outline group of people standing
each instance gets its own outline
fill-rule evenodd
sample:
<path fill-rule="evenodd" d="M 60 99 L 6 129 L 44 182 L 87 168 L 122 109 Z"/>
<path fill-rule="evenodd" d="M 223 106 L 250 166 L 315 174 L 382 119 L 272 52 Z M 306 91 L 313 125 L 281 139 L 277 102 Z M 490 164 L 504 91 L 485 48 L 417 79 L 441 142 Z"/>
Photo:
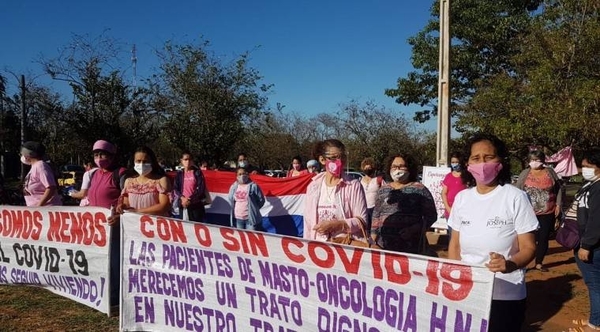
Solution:
<path fill-rule="evenodd" d="M 508 149 L 503 141 L 492 135 L 478 133 L 468 140 L 463 153 L 451 155 L 451 171 L 443 181 L 442 198 L 451 233 L 447 258 L 474 264 L 483 264 L 496 274 L 489 326 L 489 331 L 519 331 L 524 320 L 526 299 L 525 268 L 535 258 L 535 270 L 546 271 L 543 260 L 548 248 L 548 239 L 556 218 L 561 212 L 564 190 L 561 180 L 552 169 L 544 166 L 545 156 L 540 150 L 529 153 L 529 166 L 520 174 L 517 183 L 512 187 Z M 288 177 L 314 173 L 306 191 L 304 214 L 304 238 L 325 241 L 350 234 L 353 238 L 375 244 L 386 250 L 419 254 L 435 254 L 428 250 L 425 233 L 438 218 L 432 194 L 418 179 L 418 165 L 411 155 L 400 153 L 391 155 L 385 165 L 385 178 L 376 174 L 376 165 L 370 157 L 362 161 L 361 168 L 365 175 L 359 182 L 343 175 L 347 155 L 344 143 L 334 138 L 317 143 L 314 150 L 314 160 L 309 161 L 305 170 L 300 157 L 294 158 Z M 128 211 L 158 215 L 168 215 L 173 207 L 179 208 L 189 220 L 200 221 L 204 215 L 204 206 L 211 202 L 202 172 L 194 166 L 191 154 L 185 151 L 181 157 L 182 169 L 171 184 L 151 149 L 145 147 L 137 148 L 133 156 L 133 167 L 128 170 L 118 165 L 116 146 L 101 139 L 92 146 L 95 168 L 87 171 L 81 191 L 71 194 L 78 198 L 86 198 L 88 205 L 115 209 L 111 224 L 117 224 L 119 214 Z M 575 250 L 575 259 L 588 287 L 591 307 L 590 319 L 578 319 L 573 331 L 600 330 L 600 205 L 600 150 L 590 150 L 583 153 L 582 172 L 586 183 L 576 196 L 578 204 L 577 217 L 580 230 L 581 243 Z M 260 208 L 265 204 L 265 198 L 259 187 L 250 178 L 251 172 L 245 159 L 238 163 L 235 182 L 230 186 L 231 226 L 251 230 L 260 230 L 262 219 Z M 28 206 L 59 205 L 60 199 L 51 167 L 43 162 L 45 153 L 44 145 L 34 142 L 26 142 L 21 149 L 21 162 L 32 166 L 25 180 L 23 192 Z M 113 232 L 113 238 L 118 239 L 118 232 Z"/>
<path fill-rule="evenodd" d="M 451 233 L 447 258 L 484 266 L 496 274 L 488 331 L 520 331 L 525 318 L 526 306 L 525 268 L 535 259 L 535 270 L 546 271 L 543 260 L 548 248 L 548 238 L 556 217 L 561 211 L 564 188 L 552 168 L 544 166 L 545 156 L 539 150 L 529 153 L 529 167 L 521 173 L 516 186 L 512 185 L 508 149 L 503 141 L 490 134 L 476 134 L 468 140 L 463 153 L 451 156 L 451 171 L 444 180 L 442 196 Z M 307 190 L 305 210 L 304 238 L 326 241 L 349 233 L 356 239 L 372 242 L 387 250 L 411 253 L 427 254 L 424 232 L 438 218 L 431 194 L 417 179 L 417 166 L 411 156 L 404 154 L 391 155 L 385 168 L 388 181 L 378 180 L 373 170 L 375 166 L 372 160 L 366 159 L 361 166 L 365 175 L 361 181 L 349 181 L 341 171 L 345 162 L 345 147 L 339 140 L 327 140 L 318 145 L 314 152 L 325 172 L 314 177 Z M 579 206 L 577 215 L 582 243 L 575 250 L 575 258 L 588 287 L 591 309 L 589 319 L 573 320 L 577 325 L 570 331 L 590 331 L 600 329 L 600 219 L 600 186 L 595 185 L 600 177 L 600 150 L 591 150 L 584 153 L 582 174 L 586 183 L 576 196 Z M 368 227 L 371 231 L 371 237 L 365 239 L 362 230 Z"/>

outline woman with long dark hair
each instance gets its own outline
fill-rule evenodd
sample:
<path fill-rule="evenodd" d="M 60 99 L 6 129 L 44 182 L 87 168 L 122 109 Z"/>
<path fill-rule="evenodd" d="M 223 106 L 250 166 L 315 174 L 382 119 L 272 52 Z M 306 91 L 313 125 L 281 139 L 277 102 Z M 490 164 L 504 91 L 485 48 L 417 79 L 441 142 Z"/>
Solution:
<path fill-rule="evenodd" d="M 430 192 L 423 184 L 418 181 L 418 165 L 411 155 L 400 153 L 388 158 L 386 170 L 391 180 L 382 185 L 378 191 L 373 213 L 371 232 L 375 239 L 377 245 L 386 250 L 419 254 L 425 254 L 429 252 L 425 234 L 427 229 L 437 220 L 437 213 L 434 200 Z"/>
<path fill-rule="evenodd" d="M 149 147 L 144 146 L 136 149 L 133 158 L 133 172 L 130 170 L 131 175 L 125 180 L 124 188 L 121 195 L 122 199 L 117 208 L 117 212 L 129 211 L 147 214 L 169 216 L 170 200 L 168 195 L 171 190 L 171 182 L 167 177 L 163 168 L 160 166 L 154 153 Z"/>

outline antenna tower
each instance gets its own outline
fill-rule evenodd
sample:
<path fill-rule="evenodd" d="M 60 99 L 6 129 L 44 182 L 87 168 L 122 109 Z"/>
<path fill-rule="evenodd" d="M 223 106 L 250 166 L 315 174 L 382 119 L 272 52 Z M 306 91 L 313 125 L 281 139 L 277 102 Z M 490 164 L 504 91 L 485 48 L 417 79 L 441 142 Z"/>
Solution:
<path fill-rule="evenodd" d="M 133 79 L 132 84 L 135 92 L 136 90 L 137 92 L 137 62 L 136 49 L 136 45 L 134 44 L 132 48 L 132 57 L 131 57 L 133 72 Z"/>

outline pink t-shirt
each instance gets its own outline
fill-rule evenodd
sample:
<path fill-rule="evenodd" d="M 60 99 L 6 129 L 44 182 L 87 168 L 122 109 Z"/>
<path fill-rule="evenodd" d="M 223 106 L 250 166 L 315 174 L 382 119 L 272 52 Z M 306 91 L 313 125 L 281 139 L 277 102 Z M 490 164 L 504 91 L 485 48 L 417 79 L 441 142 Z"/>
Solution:
<path fill-rule="evenodd" d="M 234 194 L 235 205 L 234 214 L 236 219 L 244 220 L 248 220 L 249 213 L 248 210 L 248 198 L 249 188 L 248 184 L 239 184 Z"/>
<path fill-rule="evenodd" d="M 190 198 L 192 195 L 196 186 L 196 180 L 194 174 L 194 170 L 189 170 L 191 171 L 184 171 L 183 176 L 183 182 L 182 195 L 187 198 Z"/>
<path fill-rule="evenodd" d="M 87 196 L 90 206 L 109 208 L 112 206 L 116 206 L 121 192 L 120 188 L 116 187 L 113 178 L 113 171 L 106 171 L 102 169 L 97 169 L 94 173 L 91 179 Z"/>
<path fill-rule="evenodd" d="M 456 195 L 460 192 L 467 187 L 462 183 L 461 176 L 455 177 L 451 171 L 445 177 L 442 182 L 443 185 L 447 187 L 447 197 L 448 205 L 452 208 Z M 443 217 L 448 218 L 448 213 L 446 210 Z"/>
<path fill-rule="evenodd" d="M 24 189 L 30 194 L 24 196 L 27 206 L 37 206 L 40 202 L 47 188 L 52 186 L 57 187 L 57 184 L 51 166 L 43 161 L 38 161 L 31 165 L 31 168 L 25 179 Z M 57 205 L 62 205 L 61 199 L 57 191 L 52 198 L 44 205 L 48 206 Z"/>

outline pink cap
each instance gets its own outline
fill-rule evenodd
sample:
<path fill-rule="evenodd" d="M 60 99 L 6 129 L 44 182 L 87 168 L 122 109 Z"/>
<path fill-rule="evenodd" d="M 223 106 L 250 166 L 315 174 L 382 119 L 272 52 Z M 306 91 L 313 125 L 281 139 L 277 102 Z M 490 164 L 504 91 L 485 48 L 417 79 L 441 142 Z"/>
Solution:
<path fill-rule="evenodd" d="M 111 143 L 107 141 L 103 140 L 99 140 L 94 143 L 93 147 L 93 151 L 101 150 L 112 154 L 116 154 L 116 147 Z"/>

